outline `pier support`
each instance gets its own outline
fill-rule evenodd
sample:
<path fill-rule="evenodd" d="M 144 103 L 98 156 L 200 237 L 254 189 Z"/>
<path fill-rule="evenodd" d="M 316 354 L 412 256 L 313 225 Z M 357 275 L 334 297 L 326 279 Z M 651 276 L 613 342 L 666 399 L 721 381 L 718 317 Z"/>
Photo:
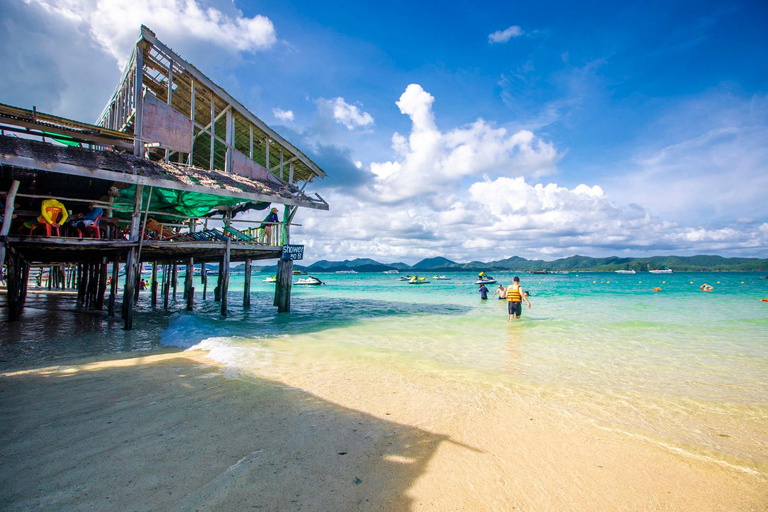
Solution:
<path fill-rule="evenodd" d="M 158 283 L 157 279 L 158 275 L 158 261 L 153 262 L 151 281 L 151 304 L 153 308 L 157 306 L 157 299 Z"/>
<path fill-rule="evenodd" d="M 202 262 L 201 267 L 201 283 L 203 286 L 203 291 L 202 296 L 203 302 L 206 298 L 207 288 L 207 273 L 206 264 Z"/>
<path fill-rule="evenodd" d="M 110 287 L 110 293 L 108 301 L 108 314 L 111 318 L 115 316 L 115 308 L 117 292 L 118 288 L 119 270 L 119 264 L 117 259 L 115 259 L 112 264 L 112 271 Z"/>
<path fill-rule="evenodd" d="M 126 274 L 125 289 L 123 297 L 123 306 L 124 330 L 131 330 L 133 322 L 134 290 L 137 280 L 137 275 L 140 263 L 138 260 L 138 247 L 134 246 L 129 249 L 128 256 L 126 262 Z M 139 229 L 141 208 L 143 191 L 143 185 L 140 184 L 136 186 L 133 209 L 130 228 L 130 242 L 139 242 Z"/>
<path fill-rule="evenodd" d="M 10 247 L 6 255 L 7 271 L 6 279 L 7 285 L 8 321 L 19 321 L 23 307 L 23 296 L 25 292 L 23 284 L 24 282 L 24 262 L 20 254 Z"/>
<path fill-rule="evenodd" d="M 6 198 L 2 227 L 0 225 L 0 236 L 4 237 L 8 235 L 10 232 L 14 208 L 14 204 L 16 196 L 20 183 L 18 180 L 14 180 L 12 183 Z M 4 239 L 0 241 L 0 275 L 2 275 L 4 265 L 7 251 Z"/>
<path fill-rule="evenodd" d="M 227 237 L 225 249 L 225 252 L 219 272 L 220 278 L 221 278 L 219 291 L 221 299 L 221 313 L 225 318 L 227 315 L 228 293 L 229 278 L 230 256 L 230 251 L 231 239 Z"/>
<path fill-rule="evenodd" d="M 194 304 L 194 290 L 193 283 L 194 263 L 194 259 L 190 258 L 187 263 L 186 269 L 185 282 L 185 294 L 187 302 L 187 306 L 186 307 L 187 311 L 192 311 Z"/>
<path fill-rule="evenodd" d="M 293 269 L 293 261 L 291 260 L 285 261 L 281 259 L 278 263 L 274 304 L 278 309 L 278 313 L 286 312 L 290 312 L 290 299 L 292 283 Z"/>
<path fill-rule="evenodd" d="M 246 308 L 250 307 L 250 298 L 251 276 L 252 271 L 251 268 L 251 264 L 252 260 L 250 258 L 246 258 L 245 261 L 244 289 L 243 302 L 243 307 Z"/>

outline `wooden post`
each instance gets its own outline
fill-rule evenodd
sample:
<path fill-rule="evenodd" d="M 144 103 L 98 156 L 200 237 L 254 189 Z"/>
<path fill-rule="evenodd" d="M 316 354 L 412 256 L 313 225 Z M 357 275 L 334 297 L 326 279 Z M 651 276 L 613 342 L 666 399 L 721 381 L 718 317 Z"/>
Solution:
<path fill-rule="evenodd" d="M 207 287 L 207 273 L 206 264 L 202 262 L 201 267 L 201 282 L 203 285 L 203 294 L 202 299 L 204 300 L 206 299 Z"/>
<path fill-rule="evenodd" d="M 154 260 L 152 269 L 151 286 L 151 302 L 153 309 L 157 304 L 157 294 L 158 282 L 157 280 L 158 262 Z"/>
<path fill-rule="evenodd" d="M 110 295 L 108 301 L 108 314 L 111 318 L 115 316 L 115 307 L 117 291 L 118 287 L 119 271 L 119 264 L 117 259 L 115 259 L 112 264 L 112 273 L 110 287 Z"/>
<path fill-rule="evenodd" d="M 227 237 L 226 243 L 225 252 L 219 272 L 220 276 L 224 275 L 220 285 L 221 307 L 221 313 L 225 318 L 227 315 L 228 290 L 229 278 L 230 250 L 231 239 Z"/>
<path fill-rule="evenodd" d="M 244 289 L 243 302 L 243 307 L 245 308 L 250 307 L 250 298 L 251 276 L 251 259 L 246 257 L 245 262 Z"/>
<path fill-rule="evenodd" d="M 0 227 L 0 236 L 6 237 L 9 234 L 11 226 L 15 199 L 20 183 L 18 180 L 14 180 L 11 184 L 6 199 L 2 227 Z M 6 256 L 6 243 L 4 239 L 0 244 L 0 276 L 2 274 Z"/>
<path fill-rule="evenodd" d="M 185 279 L 185 293 L 187 301 L 187 305 L 186 309 L 189 311 L 193 311 L 194 299 L 193 274 L 194 272 L 194 258 L 189 258 L 187 265 L 187 269 Z"/>
<path fill-rule="evenodd" d="M 7 254 L 7 277 L 6 275 L 7 284 L 8 321 L 19 321 L 21 314 L 21 284 L 23 273 L 21 267 L 20 255 L 13 249 L 9 248 Z"/>
<path fill-rule="evenodd" d="M 124 328 L 126 331 L 132 329 L 133 321 L 134 290 L 136 285 L 138 268 L 140 264 L 138 260 L 138 248 L 135 246 L 129 249 L 126 265 L 126 272 L 125 289 L 123 297 L 123 314 L 125 323 Z M 130 233 L 130 241 L 134 243 L 138 242 L 140 218 L 143 190 L 143 185 L 140 184 L 136 186 L 134 201 L 134 208 L 132 213 Z"/>
<path fill-rule="evenodd" d="M 290 312 L 290 300 L 293 271 L 293 260 L 283 261 L 281 258 L 278 262 L 274 305 L 278 307 L 278 313 Z"/>
<path fill-rule="evenodd" d="M 282 258 L 278 262 L 278 267 L 277 271 L 274 304 L 278 309 L 278 313 L 286 312 L 290 312 L 291 291 L 293 271 L 293 260 L 284 261 Z M 287 205 L 284 212 L 282 235 L 282 245 L 289 244 L 290 237 L 289 224 L 291 217 L 290 209 Z"/>
<path fill-rule="evenodd" d="M 86 295 L 88 280 L 88 275 L 89 263 L 82 263 L 80 267 L 78 283 L 78 291 L 77 302 L 79 307 L 84 307 L 86 304 Z"/>
<path fill-rule="evenodd" d="M 222 268 L 221 259 L 219 265 L 219 270 L 217 278 L 217 283 L 214 289 L 214 301 L 218 303 L 221 299 L 221 291 L 223 275 Z"/>
<path fill-rule="evenodd" d="M 134 156 L 144 157 L 144 145 L 141 138 L 142 134 L 143 114 L 143 53 L 142 42 L 138 42 L 135 47 L 136 55 L 135 64 L 134 91 L 133 89 L 135 111 L 134 124 L 134 132 L 136 136 L 134 144 Z M 127 269 L 126 275 L 129 273 Z"/>
<path fill-rule="evenodd" d="M 171 266 L 169 262 L 168 264 L 164 265 L 163 278 L 164 282 L 163 289 L 163 298 L 164 308 L 167 309 L 169 305 L 170 283 L 170 276 Z"/>
<path fill-rule="evenodd" d="M 175 302 L 176 298 L 177 291 L 178 275 L 178 269 L 177 262 L 174 261 L 172 267 L 172 271 L 171 278 L 173 293 L 173 299 Z"/>
<path fill-rule="evenodd" d="M 108 273 L 107 264 L 107 258 L 103 257 L 99 266 L 99 271 L 98 292 L 96 302 L 96 309 L 100 311 L 103 309 L 104 301 L 104 297 L 106 290 Z"/>

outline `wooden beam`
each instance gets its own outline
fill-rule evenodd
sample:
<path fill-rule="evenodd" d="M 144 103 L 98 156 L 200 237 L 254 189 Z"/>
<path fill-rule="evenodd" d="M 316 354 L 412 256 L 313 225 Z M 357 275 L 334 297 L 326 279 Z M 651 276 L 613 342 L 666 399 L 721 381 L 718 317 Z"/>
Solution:
<path fill-rule="evenodd" d="M 141 139 L 142 134 L 143 112 L 143 45 L 140 40 L 136 45 L 135 75 L 134 90 L 133 92 L 134 98 L 135 120 L 134 125 L 134 156 L 144 157 L 144 145 Z"/>

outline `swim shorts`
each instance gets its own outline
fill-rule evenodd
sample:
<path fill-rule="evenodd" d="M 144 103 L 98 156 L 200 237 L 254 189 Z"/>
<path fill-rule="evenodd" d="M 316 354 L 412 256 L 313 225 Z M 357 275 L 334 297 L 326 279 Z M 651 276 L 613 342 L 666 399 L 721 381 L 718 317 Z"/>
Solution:
<path fill-rule="evenodd" d="M 514 314 L 518 317 L 522 316 L 521 315 L 522 309 L 521 302 L 515 302 L 509 301 L 508 304 L 508 314 L 510 315 Z"/>

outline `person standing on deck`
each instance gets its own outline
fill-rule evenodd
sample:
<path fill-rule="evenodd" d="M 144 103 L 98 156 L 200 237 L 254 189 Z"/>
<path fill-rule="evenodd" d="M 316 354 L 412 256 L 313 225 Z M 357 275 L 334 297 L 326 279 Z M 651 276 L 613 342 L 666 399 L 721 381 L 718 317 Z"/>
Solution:
<path fill-rule="evenodd" d="M 529 309 L 532 307 L 524 291 L 520 285 L 519 277 L 515 276 L 511 285 L 507 289 L 508 312 L 509 316 L 508 321 L 512 321 L 521 317 L 522 307 L 522 301 L 524 300 L 527 304 Z"/>
<path fill-rule="evenodd" d="M 260 227 L 262 230 L 262 243 L 270 244 L 272 236 L 273 230 L 275 229 L 275 225 L 271 223 L 278 223 L 279 221 L 277 208 L 273 207 L 268 215 L 261 224 Z"/>

